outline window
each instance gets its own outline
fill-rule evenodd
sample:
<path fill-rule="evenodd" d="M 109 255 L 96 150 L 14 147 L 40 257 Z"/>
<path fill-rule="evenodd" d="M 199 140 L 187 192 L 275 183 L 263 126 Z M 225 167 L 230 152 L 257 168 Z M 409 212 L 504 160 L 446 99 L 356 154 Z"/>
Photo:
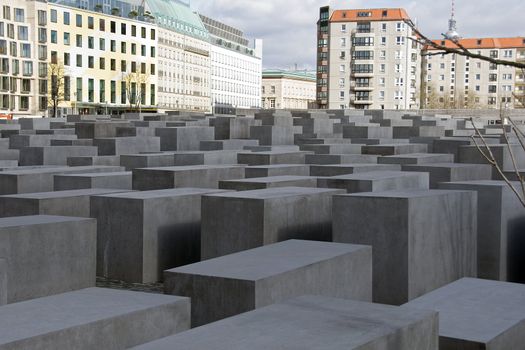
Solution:
<path fill-rule="evenodd" d="M 339 86 L 340 88 L 344 88 L 345 86 L 345 80 L 344 78 L 340 78 L 339 81 Z"/>
<path fill-rule="evenodd" d="M 151 64 L 150 67 L 150 73 L 151 75 L 155 75 L 155 64 Z"/>
<path fill-rule="evenodd" d="M 345 92 L 344 91 L 340 91 L 340 99 L 344 99 L 345 95 Z"/>
<path fill-rule="evenodd" d="M 155 99 L 155 84 L 151 84 L 150 87 L 150 105 L 154 106 L 156 104 Z"/>
<path fill-rule="evenodd" d="M 131 28 L 131 35 L 134 37 L 136 37 L 137 32 L 136 27 L 136 25 L 132 25 Z"/>
<path fill-rule="evenodd" d="M 353 37 L 352 40 L 354 46 L 373 46 L 374 44 L 374 37 Z"/>
<path fill-rule="evenodd" d="M 345 71 L 345 65 L 343 64 L 344 65 L 340 65 L 340 72 L 344 73 Z"/>
<path fill-rule="evenodd" d="M 272 85 L 271 88 L 271 93 L 274 94 L 275 94 L 276 90 L 275 86 Z"/>
<path fill-rule="evenodd" d="M 381 37 L 381 45 L 385 46 L 387 42 L 387 38 L 385 37 Z"/>
<path fill-rule="evenodd" d="M 50 37 L 51 43 L 52 43 L 56 44 L 57 42 L 57 31 L 53 30 L 51 30 L 50 35 L 51 33 Z"/>
<path fill-rule="evenodd" d="M 64 12 L 63 17 L 63 21 L 64 25 L 69 25 L 70 23 L 70 13 L 68 12 Z"/>
<path fill-rule="evenodd" d="M 405 23 L 403 22 L 399 22 L 397 23 L 396 24 L 396 31 L 400 32 L 405 30 Z"/>
<path fill-rule="evenodd" d="M 489 85 L 488 88 L 488 93 L 497 93 L 497 86 L 495 85 Z"/>
<path fill-rule="evenodd" d="M 137 62 L 133 61 L 131 63 L 131 72 L 134 73 L 136 72 L 136 63 Z"/>
<path fill-rule="evenodd" d="M 146 29 L 145 27 L 141 27 L 141 36 L 142 38 L 146 38 Z"/>
<path fill-rule="evenodd" d="M 76 14 L 76 26 L 78 27 L 82 27 L 82 15 L 80 14 Z"/>
<path fill-rule="evenodd" d="M 92 56 L 88 56 L 88 68 L 92 68 L 90 69 L 94 68 L 94 57 Z"/>
<path fill-rule="evenodd" d="M 493 58 L 498 58 L 498 50 L 491 50 L 490 53 L 490 57 Z"/>
<path fill-rule="evenodd" d="M 66 32 L 65 31 L 63 35 L 63 39 L 64 45 L 65 45 L 69 46 L 70 44 L 70 33 Z"/>
<path fill-rule="evenodd" d="M 131 45 L 131 53 L 132 55 L 136 55 L 136 45 L 137 44 L 133 43 Z"/>
<path fill-rule="evenodd" d="M 405 43 L 405 37 L 401 36 L 397 36 L 396 39 L 396 45 L 404 45 Z"/>
<path fill-rule="evenodd" d="M 146 45 L 141 45 L 141 55 L 145 57 L 146 55 Z"/>
<path fill-rule="evenodd" d="M 116 52 L 116 42 L 115 40 L 111 40 L 110 43 L 110 51 L 112 52 Z"/>
<path fill-rule="evenodd" d="M 25 22 L 25 20 L 24 9 L 16 8 L 14 10 L 14 20 L 17 22 Z"/>
<path fill-rule="evenodd" d="M 55 9 L 51 9 L 50 12 L 50 21 L 53 23 L 57 23 L 57 11 Z"/>
<path fill-rule="evenodd" d="M 126 83 L 122 81 L 121 84 L 121 104 L 126 104 L 127 99 L 126 96 Z"/>
<path fill-rule="evenodd" d="M 103 19 L 99 19 L 99 31 L 100 31 L 104 32 L 105 30 L 105 20 Z"/>
<path fill-rule="evenodd" d="M 347 29 L 347 25 L 346 24 L 342 24 L 341 27 L 341 32 L 346 33 Z"/>
<path fill-rule="evenodd" d="M 4 5 L 3 8 L 3 18 L 9 20 L 11 19 L 11 11 L 9 6 Z"/>
<path fill-rule="evenodd" d="M 340 41 L 341 47 L 346 47 L 346 38 L 341 38 Z"/>
<path fill-rule="evenodd" d="M 110 84 L 110 102 L 112 103 L 116 103 L 116 83 L 115 81 L 111 81 Z"/>
<path fill-rule="evenodd" d="M 94 102 L 94 79 L 88 79 L 88 102 Z"/>
<path fill-rule="evenodd" d="M 46 43 L 47 41 L 47 30 L 44 28 L 38 28 L 38 39 L 39 43 Z"/>
<path fill-rule="evenodd" d="M 125 23 L 121 23 L 121 33 L 122 35 L 126 35 L 126 27 L 127 27 Z"/>
<path fill-rule="evenodd" d="M 104 103 L 105 101 L 105 80 L 100 80 L 99 85 L 99 101 L 100 103 Z"/>
<path fill-rule="evenodd" d="M 78 47 L 82 47 L 82 35 L 78 34 L 76 36 L 76 46 Z"/>
<path fill-rule="evenodd" d="M 380 77 L 379 80 L 379 85 L 381 86 L 385 86 L 385 79 L 384 77 Z"/>
<path fill-rule="evenodd" d="M 24 93 L 29 93 L 31 90 L 31 80 L 29 79 L 22 79 L 21 82 L 21 92 Z"/>
<path fill-rule="evenodd" d="M 88 29 L 94 29 L 94 18 L 90 16 L 88 16 Z"/>
<path fill-rule="evenodd" d="M 22 43 L 20 45 L 21 48 L 20 53 L 20 57 L 27 58 L 31 58 L 31 46 L 30 44 Z"/>
<path fill-rule="evenodd" d="M 99 50 L 104 51 L 105 51 L 105 40 L 104 38 L 100 38 L 99 41 Z"/>
<path fill-rule="evenodd" d="M 78 54 L 76 56 L 76 66 L 78 67 L 82 67 L 82 55 Z"/>
<path fill-rule="evenodd" d="M 116 69 L 116 60 L 114 59 L 110 59 L 110 69 L 113 71 L 117 70 Z"/>
<path fill-rule="evenodd" d="M 28 110 L 29 108 L 29 97 L 27 96 L 20 96 L 19 107 L 20 105 L 20 110 Z"/>
<path fill-rule="evenodd" d="M 380 53 L 380 59 L 386 59 L 386 50 L 381 50 Z"/>
<path fill-rule="evenodd" d="M 386 64 L 380 64 L 380 73 L 385 73 L 386 69 Z"/>
<path fill-rule="evenodd" d="M 63 80 L 64 98 L 65 101 L 70 101 L 70 91 L 71 87 L 70 78 L 69 76 L 64 76 Z"/>
<path fill-rule="evenodd" d="M 38 10 L 38 25 L 41 26 L 46 26 L 47 24 L 47 12 L 43 10 Z"/>
<path fill-rule="evenodd" d="M 90 49 L 94 49 L 94 37 L 90 36 L 88 36 L 88 48 Z"/>
<path fill-rule="evenodd" d="M 440 79 L 438 80 L 444 81 L 445 79 L 445 75 L 440 75 Z"/>
<path fill-rule="evenodd" d="M 43 45 L 39 45 L 38 48 L 38 56 L 39 60 L 47 60 L 47 46 Z M 13 45 L 16 49 L 16 45 L 17 44 Z"/>
<path fill-rule="evenodd" d="M 105 68 L 105 59 L 104 57 L 100 57 L 99 60 L 99 69 L 104 70 Z"/>
<path fill-rule="evenodd" d="M 28 27 L 24 26 L 18 26 L 18 40 L 28 40 Z"/>
<path fill-rule="evenodd" d="M 374 55 L 373 56 L 373 51 L 353 51 L 352 54 L 352 59 L 357 60 L 368 60 L 373 59 Z"/>
<path fill-rule="evenodd" d="M 151 29 L 150 32 L 150 36 L 151 40 L 155 40 L 156 36 L 155 29 Z"/>
<path fill-rule="evenodd" d="M 115 21 L 111 21 L 110 24 L 110 32 L 112 33 L 116 33 L 116 23 Z"/>
<path fill-rule="evenodd" d="M 373 65 L 371 64 L 353 64 L 351 68 L 351 71 L 355 73 L 373 73 Z"/>
<path fill-rule="evenodd" d="M 490 75 L 489 73 L 489 82 L 496 82 L 497 80 L 497 74 L 495 74 L 491 73 Z"/>
<path fill-rule="evenodd" d="M 146 74 L 146 63 L 142 62 L 144 63 L 141 63 L 141 72 L 142 74 Z"/>
<path fill-rule="evenodd" d="M 403 66 L 400 64 L 396 64 L 395 67 L 395 71 L 396 73 L 400 73 L 403 72 Z"/>
<path fill-rule="evenodd" d="M 150 55 L 151 57 L 155 57 L 156 56 L 155 47 L 152 46 L 150 49 Z"/>
<path fill-rule="evenodd" d="M 404 78 L 400 77 L 402 78 L 395 78 L 395 85 L 398 86 L 403 86 L 404 84 Z"/>
<path fill-rule="evenodd" d="M 122 72 L 126 72 L 127 68 L 126 70 L 126 60 L 121 60 L 121 70 Z"/>
<path fill-rule="evenodd" d="M 26 76 L 32 76 L 33 74 L 33 65 L 31 61 L 23 61 L 23 75 Z"/>
<path fill-rule="evenodd" d="M 512 58 L 513 56 L 513 51 L 511 50 L 504 50 L 504 57 L 507 58 Z"/>
<path fill-rule="evenodd" d="M 7 55 L 7 41 L 5 40 L 0 40 L 0 54 L 5 55 Z"/>
<path fill-rule="evenodd" d="M 76 78 L 76 101 L 81 102 L 82 100 L 82 91 L 82 78 Z"/>
<path fill-rule="evenodd" d="M 70 53 L 64 53 L 64 64 L 65 66 L 69 66 L 70 64 Z"/>
<path fill-rule="evenodd" d="M 382 23 L 381 28 L 382 31 L 385 32 L 387 31 L 387 23 Z"/>
<path fill-rule="evenodd" d="M 121 42 L 121 53 L 126 53 L 126 42 Z"/>

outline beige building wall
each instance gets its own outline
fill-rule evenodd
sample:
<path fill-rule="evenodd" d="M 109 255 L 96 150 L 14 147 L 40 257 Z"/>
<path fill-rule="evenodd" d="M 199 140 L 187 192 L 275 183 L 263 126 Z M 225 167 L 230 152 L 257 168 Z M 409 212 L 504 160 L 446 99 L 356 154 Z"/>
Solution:
<path fill-rule="evenodd" d="M 263 73 L 262 86 L 262 107 L 266 109 L 306 109 L 311 108 L 311 104 L 315 102 L 316 90 L 315 77 L 299 77 L 289 76 L 285 74 L 280 75 L 272 74 L 270 75 Z"/>
<path fill-rule="evenodd" d="M 123 85 L 128 74 L 133 74 L 133 70 L 145 79 L 134 79 L 137 91 L 143 83 L 146 91 L 140 108 L 144 110 L 156 108 L 157 100 L 157 43 L 158 31 L 156 25 L 145 22 L 49 3 L 48 24 L 49 33 L 48 60 L 52 61 L 55 54 L 57 62 L 64 65 L 66 80 L 66 91 L 64 100 L 60 106 L 75 112 L 88 112 L 103 111 L 107 108 L 111 109 L 130 110 L 129 101 L 126 95 L 126 89 Z M 77 17 L 82 21 L 77 23 Z"/>
<path fill-rule="evenodd" d="M 46 66 L 47 54 L 46 44 L 48 39 L 46 4 L 42 2 L 23 0 L 0 0 L 0 114 L 29 115 L 44 115 L 47 108 L 46 94 L 47 74 L 45 70 L 40 70 Z"/>

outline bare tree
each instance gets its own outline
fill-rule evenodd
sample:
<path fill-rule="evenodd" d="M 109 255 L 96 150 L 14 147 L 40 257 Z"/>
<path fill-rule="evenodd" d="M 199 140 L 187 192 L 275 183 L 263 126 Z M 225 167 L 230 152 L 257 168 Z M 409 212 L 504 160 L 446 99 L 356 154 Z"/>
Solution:
<path fill-rule="evenodd" d="M 131 110 L 139 110 L 143 100 L 145 99 L 146 90 L 146 86 L 149 80 L 149 74 L 146 72 L 139 72 L 138 70 L 135 72 L 131 72 L 124 75 L 122 80 L 125 84 L 126 93 L 126 97 L 129 104 Z"/>
<path fill-rule="evenodd" d="M 48 81 L 50 85 L 48 88 L 48 106 L 52 108 L 52 117 L 55 118 L 57 117 L 57 110 L 62 101 L 64 101 L 65 92 L 64 88 L 65 74 L 65 69 L 63 64 L 59 61 L 50 61 L 47 66 L 48 74 Z"/>

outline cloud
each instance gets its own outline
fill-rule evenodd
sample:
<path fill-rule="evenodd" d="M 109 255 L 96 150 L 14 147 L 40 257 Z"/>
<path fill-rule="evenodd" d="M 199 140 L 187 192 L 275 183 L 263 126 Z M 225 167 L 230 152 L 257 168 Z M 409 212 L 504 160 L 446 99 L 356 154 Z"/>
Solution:
<path fill-rule="evenodd" d="M 297 64 L 302 68 L 314 69 L 316 53 L 316 24 L 320 7 L 327 5 L 337 8 L 402 7 L 406 9 L 411 17 L 416 20 L 421 30 L 431 37 L 439 38 L 441 33 L 446 32 L 450 15 L 450 2 L 433 0 L 404 0 L 392 1 L 378 0 L 374 1 L 358 0 L 346 1 L 336 0 L 194 0 L 190 3 L 194 9 L 205 15 L 240 29 L 251 39 L 260 38 L 264 39 L 263 64 L 265 68 L 290 68 Z M 505 0 L 503 6 L 496 6 L 493 0 L 465 0 L 457 2 L 456 18 L 458 22 L 458 30 L 463 37 L 510 36 L 521 36 L 525 34 L 522 23 L 523 9 L 522 0 Z"/>

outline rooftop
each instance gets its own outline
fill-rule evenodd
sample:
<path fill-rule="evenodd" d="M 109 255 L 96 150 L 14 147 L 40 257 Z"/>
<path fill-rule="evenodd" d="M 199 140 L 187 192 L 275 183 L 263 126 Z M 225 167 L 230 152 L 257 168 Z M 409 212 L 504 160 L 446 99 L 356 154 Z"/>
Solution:
<path fill-rule="evenodd" d="M 393 21 L 410 20 L 410 18 L 405 10 L 401 8 L 378 8 L 374 9 L 350 9 L 336 10 L 331 14 L 330 22 L 342 22 L 365 21 Z"/>
<path fill-rule="evenodd" d="M 316 82 L 316 75 L 305 71 L 290 71 L 274 69 L 269 70 L 264 70 L 262 74 L 263 78 L 283 78 L 312 81 Z"/>
<path fill-rule="evenodd" d="M 525 48 L 525 37 L 515 37 L 511 38 L 468 38 L 460 39 L 459 42 L 461 45 L 468 49 L 490 49 L 521 48 Z M 445 46 L 448 48 L 459 48 L 451 40 L 432 40 L 437 44 Z M 437 50 L 431 47 L 427 47 L 428 50 Z"/>

